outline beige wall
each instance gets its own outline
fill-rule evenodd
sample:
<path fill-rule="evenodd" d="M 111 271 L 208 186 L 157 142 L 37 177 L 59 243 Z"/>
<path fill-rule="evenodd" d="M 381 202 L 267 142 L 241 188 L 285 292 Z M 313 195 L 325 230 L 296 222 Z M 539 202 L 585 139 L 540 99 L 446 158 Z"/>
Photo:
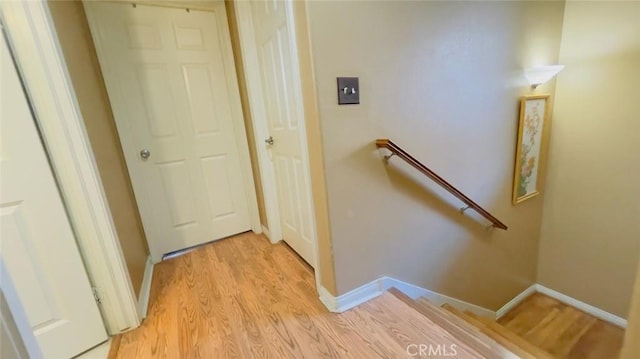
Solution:
<path fill-rule="evenodd" d="M 638 185 L 640 181 L 640 162 L 638 158 L 640 139 L 640 101 L 638 89 L 640 82 L 640 2 L 583 2 L 571 1 L 566 4 L 560 61 L 567 66 L 557 79 L 555 113 L 550 148 L 550 156 L 541 240 L 538 277 L 541 284 L 625 318 L 628 311 L 640 250 L 640 202 L 638 198 Z"/>
<path fill-rule="evenodd" d="M 51 13 L 74 87 L 102 181 L 129 273 L 136 295 L 139 293 L 148 253 L 147 245 L 120 145 L 105 87 L 81 1 L 48 1 Z"/>
<path fill-rule="evenodd" d="M 387 275 L 492 309 L 498 308 L 535 281 L 542 206 L 542 197 L 535 198 L 514 207 L 511 198 L 519 97 L 529 91 L 522 70 L 532 65 L 557 63 L 564 3 L 559 2 L 309 2 L 307 6 L 327 185 L 328 209 L 338 295 L 383 275 Z M 486 221 L 474 215 L 460 215 L 461 203 L 394 157 L 386 168 L 373 142 L 378 137 L 390 137 L 510 226 L 508 231 L 485 231 Z M 360 77 L 361 105 L 337 106 L 336 79 L 339 75 Z M 551 83 L 538 91 L 553 91 Z"/>

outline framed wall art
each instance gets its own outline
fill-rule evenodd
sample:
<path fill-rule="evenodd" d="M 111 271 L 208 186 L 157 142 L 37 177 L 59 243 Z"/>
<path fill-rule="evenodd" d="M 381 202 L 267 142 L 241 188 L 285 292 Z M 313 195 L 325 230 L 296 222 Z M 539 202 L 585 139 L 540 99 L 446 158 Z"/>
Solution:
<path fill-rule="evenodd" d="M 547 128 L 549 124 L 550 106 L 549 108 L 550 95 L 530 95 L 521 97 L 520 116 L 518 130 L 516 153 L 513 190 L 513 204 L 517 204 L 540 194 L 542 181 L 541 176 L 540 169 L 545 167 L 545 151 L 547 139 Z"/>

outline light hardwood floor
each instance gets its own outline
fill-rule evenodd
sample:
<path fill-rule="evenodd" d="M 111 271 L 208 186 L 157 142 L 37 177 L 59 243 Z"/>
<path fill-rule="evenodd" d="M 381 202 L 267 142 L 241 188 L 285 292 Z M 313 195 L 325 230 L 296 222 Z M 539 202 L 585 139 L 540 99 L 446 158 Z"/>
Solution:
<path fill-rule="evenodd" d="M 271 245 L 264 237 L 249 233 L 207 244 L 183 255 L 155 265 L 148 316 L 140 327 L 120 336 L 118 348 L 113 348 L 112 355 L 118 358 L 392 358 L 408 357 L 406 349 L 409 344 L 438 344 L 450 347 L 454 343 L 458 358 L 477 358 L 481 356 L 447 332 L 391 294 L 387 293 L 354 309 L 341 314 L 329 313 L 319 301 L 312 269 L 284 244 Z"/>
<path fill-rule="evenodd" d="M 528 298 L 499 320 L 499 323 L 533 344 L 560 358 L 591 359 L 609 359 L 618 358 L 624 338 L 624 329 L 598 319 L 543 294 L 537 293 Z"/>

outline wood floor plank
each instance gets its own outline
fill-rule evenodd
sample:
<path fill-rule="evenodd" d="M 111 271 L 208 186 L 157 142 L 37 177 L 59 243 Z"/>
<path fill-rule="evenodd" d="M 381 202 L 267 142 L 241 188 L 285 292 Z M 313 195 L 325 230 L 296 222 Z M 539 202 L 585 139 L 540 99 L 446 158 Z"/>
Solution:
<path fill-rule="evenodd" d="M 558 310 L 561 306 L 559 303 L 546 296 L 536 293 L 528 298 L 515 308 L 512 313 L 509 313 L 499 320 L 499 323 L 519 335 L 523 336 L 537 325 L 554 310 Z"/>
<path fill-rule="evenodd" d="M 580 339 L 576 345 L 572 350 L 567 357 L 571 359 L 590 359 L 613 358 L 618 358 L 621 350 L 624 339 L 624 332 L 622 329 L 605 322 L 598 320 Z"/>
<path fill-rule="evenodd" d="M 512 352 L 516 354 L 518 358 L 529 359 L 536 359 L 535 356 L 523 349 L 511 340 L 506 338 L 490 328 L 474 316 L 466 314 L 450 305 L 445 304 L 441 307 L 457 316 L 458 316 L 480 330 L 484 334 L 488 336 Z"/>
<path fill-rule="evenodd" d="M 586 315 L 581 315 L 567 328 L 565 332 L 561 334 L 553 344 L 548 347 L 548 351 L 552 354 L 558 357 L 564 358 L 568 357 L 570 353 L 587 331 L 598 322 L 597 318 Z"/>
<path fill-rule="evenodd" d="M 536 293 L 528 298 L 498 321 L 510 330 L 521 336 L 531 343 L 557 357 L 562 358 L 590 359 L 617 358 L 622 346 L 624 335 L 624 329 L 598 319 L 588 314 L 541 293 Z"/>
<path fill-rule="evenodd" d="M 406 338 L 402 346 L 406 348 L 408 344 L 415 343 L 430 345 L 437 350 L 439 348 L 442 353 L 453 353 L 455 350 L 455 356 L 459 358 L 492 358 L 496 356 L 486 356 L 472 348 L 466 341 L 460 340 L 444 328 L 429 318 L 422 315 L 416 315 L 417 313 L 411 306 L 398 304 L 403 302 L 395 296 L 390 293 L 384 293 L 385 300 L 375 302 L 383 309 L 382 312 L 388 317 L 390 312 L 399 317 L 398 329 L 402 331 L 395 335 L 400 339 Z M 381 321 L 382 325 L 386 322 L 383 316 Z"/>
<path fill-rule="evenodd" d="M 458 344 L 463 357 L 474 358 L 479 356 L 441 328 L 428 326 L 415 311 L 400 301 L 386 297 L 374 299 L 370 303 L 341 314 L 329 313 L 319 300 L 312 269 L 285 244 L 271 244 L 264 237 L 250 233 L 214 242 L 155 265 L 148 315 L 140 327 L 121 335 L 117 358 L 336 358 L 407 358 L 406 346 L 411 343 L 446 342 Z"/>
<path fill-rule="evenodd" d="M 483 334 L 476 328 L 467 322 L 455 315 L 447 311 L 437 307 L 424 298 L 413 300 L 395 288 L 391 288 L 389 292 L 426 317 L 446 330 L 453 335 L 459 338 L 482 356 L 492 358 L 503 358 L 508 355 L 505 348 L 490 338 Z"/>
<path fill-rule="evenodd" d="M 530 342 L 512 332 L 500 324 L 488 318 L 478 316 L 466 310 L 464 313 L 478 320 L 484 324 L 490 329 L 524 350 L 526 352 L 533 355 L 536 359 L 550 359 L 554 357 L 542 348 L 533 344 Z"/>
<path fill-rule="evenodd" d="M 111 342 L 109 350 L 107 357 L 107 359 L 114 359 L 118 356 L 117 355 L 122 337 L 121 335 L 116 335 L 111 337 Z"/>

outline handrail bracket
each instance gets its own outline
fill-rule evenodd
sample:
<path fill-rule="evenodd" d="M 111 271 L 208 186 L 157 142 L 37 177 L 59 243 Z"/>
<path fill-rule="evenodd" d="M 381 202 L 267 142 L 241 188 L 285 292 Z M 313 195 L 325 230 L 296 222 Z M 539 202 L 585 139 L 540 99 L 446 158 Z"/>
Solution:
<path fill-rule="evenodd" d="M 390 154 L 383 156 L 384 164 L 388 164 L 390 159 L 396 155 L 401 158 L 413 167 L 442 187 L 464 203 L 465 207 L 460 208 L 460 213 L 464 214 L 468 209 L 472 209 L 492 223 L 486 229 L 497 228 L 507 230 L 507 226 L 456 188 L 397 145 L 388 139 L 376 139 L 376 148 L 384 148 L 390 151 Z"/>

